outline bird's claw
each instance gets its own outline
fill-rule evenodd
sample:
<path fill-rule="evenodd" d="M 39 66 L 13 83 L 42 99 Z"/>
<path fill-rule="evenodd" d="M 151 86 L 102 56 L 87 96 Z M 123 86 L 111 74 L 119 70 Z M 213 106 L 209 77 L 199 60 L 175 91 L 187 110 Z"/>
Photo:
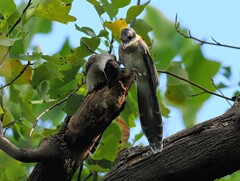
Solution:
<path fill-rule="evenodd" d="M 122 89 L 126 92 L 127 90 L 124 86 L 124 85 L 121 80 L 117 81 L 119 82 Z"/>

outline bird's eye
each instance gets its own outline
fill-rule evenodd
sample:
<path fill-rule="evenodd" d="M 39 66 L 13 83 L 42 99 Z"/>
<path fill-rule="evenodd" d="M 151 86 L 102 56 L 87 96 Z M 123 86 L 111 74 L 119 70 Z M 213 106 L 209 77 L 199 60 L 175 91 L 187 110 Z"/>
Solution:
<path fill-rule="evenodd" d="M 130 36 L 129 34 L 128 39 L 131 40 L 132 38 L 131 34 Z"/>

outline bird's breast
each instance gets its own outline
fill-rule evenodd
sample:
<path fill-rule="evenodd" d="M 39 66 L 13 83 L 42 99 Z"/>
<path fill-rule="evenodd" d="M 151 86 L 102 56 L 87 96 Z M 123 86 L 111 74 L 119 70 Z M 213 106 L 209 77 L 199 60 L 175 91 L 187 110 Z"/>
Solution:
<path fill-rule="evenodd" d="M 128 49 L 124 49 L 127 51 L 124 53 L 124 57 L 123 62 L 127 71 L 130 72 L 131 72 L 132 69 L 136 69 L 140 74 L 146 75 L 147 72 L 146 67 L 146 63 L 144 62 L 144 58 L 142 53 L 139 49 L 135 48 L 135 49 L 132 48 L 131 50 L 133 51 L 129 51 Z"/>

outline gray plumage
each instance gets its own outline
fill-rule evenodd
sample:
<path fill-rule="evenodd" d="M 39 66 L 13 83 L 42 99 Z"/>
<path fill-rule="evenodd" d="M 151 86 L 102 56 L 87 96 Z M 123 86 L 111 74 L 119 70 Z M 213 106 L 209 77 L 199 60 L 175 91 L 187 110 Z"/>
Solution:
<path fill-rule="evenodd" d="M 105 70 L 107 64 L 110 62 L 114 63 L 114 65 L 117 64 L 115 55 L 111 54 L 95 54 L 91 56 L 90 57 L 86 65 L 86 83 L 88 92 L 90 93 L 97 89 L 99 87 L 106 85 L 108 81 L 108 77 Z"/>
<path fill-rule="evenodd" d="M 136 69 L 138 71 L 137 82 L 138 105 L 141 124 L 142 129 L 148 140 L 151 148 L 154 153 L 160 152 L 162 149 L 162 120 L 159 106 L 156 93 L 158 84 L 158 76 L 156 68 L 154 63 L 149 53 L 148 48 L 146 44 L 135 32 L 132 28 L 124 28 L 121 32 L 120 38 L 122 42 L 119 48 L 119 53 L 120 61 L 124 64 L 126 71 L 130 73 L 132 69 Z"/>

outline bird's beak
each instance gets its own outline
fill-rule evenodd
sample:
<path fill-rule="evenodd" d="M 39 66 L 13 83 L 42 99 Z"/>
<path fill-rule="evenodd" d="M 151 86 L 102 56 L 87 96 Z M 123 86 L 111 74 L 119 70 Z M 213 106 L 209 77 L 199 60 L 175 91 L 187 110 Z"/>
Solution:
<path fill-rule="evenodd" d="M 127 45 L 127 43 L 122 43 L 123 47 L 123 49 L 125 49 Z"/>

